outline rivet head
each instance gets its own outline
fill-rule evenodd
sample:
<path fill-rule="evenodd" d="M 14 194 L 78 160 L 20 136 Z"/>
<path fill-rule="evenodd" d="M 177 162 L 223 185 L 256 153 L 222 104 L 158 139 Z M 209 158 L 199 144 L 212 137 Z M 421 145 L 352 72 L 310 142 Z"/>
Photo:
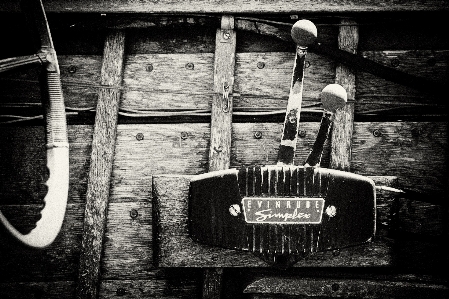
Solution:
<path fill-rule="evenodd" d="M 376 129 L 373 131 L 373 136 L 376 137 L 381 137 L 382 136 L 382 132 L 380 130 Z"/>
<path fill-rule="evenodd" d="M 254 138 L 259 139 L 263 138 L 262 137 L 262 132 L 258 131 L 257 130 L 254 134 Z"/>
<path fill-rule="evenodd" d="M 77 71 L 77 67 L 74 65 L 70 65 L 68 68 L 68 72 L 71 74 L 75 73 Z"/>
<path fill-rule="evenodd" d="M 258 61 L 257 66 L 259 69 L 263 69 L 265 67 L 265 63 L 263 62 L 259 62 Z"/>
<path fill-rule="evenodd" d="M 337 211 L 335 206 L 331 205 L 327 207 L 325 211 L 325 212 L 329 217 L 333 217 L 336 216 Z"/>
<path fill-rule="evenodd" d="M 188 70 L 194 70 L 194 63 L 186 63 L 185 68 Z"/>
<path fill-rule="evenodd" d="M 135 209 L 131 209 L 130 212 L 130 216 L 132 219 L 136 219 L 139 215 L 138 211 Z"/>
<path fill-rule="evenodd" d="M 153 66 L 150 62 L 146 67 L 146 71 L 151 72 L 153 71 Z"/>
<path fill-rule="evenodd" d="M 306 136 L 306 131 L 304 130 L 299 130 L 298 135 L 300 138 L 305 138 Z"/>
<path fill-rule="evenodd" d="M 140 141 L 144 140 L 144 134 L 142 133 L 138 133 L 136 134 L 136 138 L 139 142 Z"/>
<path fill-rule="evenodd" d="M 239 216 L 237 215 L 241 214 L 241 210 L 240 205 L 236 204 L 234 204 L 229 207 L 229 211 L 232 216 Z"/>
<path fill-rule="evenodd" d="M 186 140 L 188 137 L 188 136 L 187 132 L 181 132 L 181 138 L 182 140 Z"/>

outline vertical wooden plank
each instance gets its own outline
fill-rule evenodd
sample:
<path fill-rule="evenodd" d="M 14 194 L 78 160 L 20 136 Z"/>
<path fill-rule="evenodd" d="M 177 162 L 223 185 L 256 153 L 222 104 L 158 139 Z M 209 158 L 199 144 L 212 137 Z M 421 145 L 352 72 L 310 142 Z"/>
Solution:
<path fill-rule="evenodd" d="M 348 96 L 348 101 L 345 107 L 336 111 L 331 138 L 331 145 L 330 168 L 344 170 L 348 171 L 350 167 L 353 126 L 354 115 L 355 83 L 355 75 L 351 69 L 341 64 L 337 66 L 336 73 L 336 78 L 335 82 L 339 84 L 345 88 Z M 338 40 L 339 48 L 352 53 L 356 53 L 359 39 L 358 27 L 352 20 L 342 20 Z"/>
<path fill-rule="evenodd" d="M 91 161 L 88 182 L 84 220 L 83 235 L 76 295 L 78 299 L 96 298 L 99 282 L 99 272 L 107 214 L 107 210 L 110 184 L 115 148 L 118 113 L 121 94 L 120 89 L 104 88 L 100 90 L 97 106 L 92 146 Z M 107 37 L 105 42 L 101 75 L 101 84 L 108 86 L 118 86 L 122 83 L 125 36 L 124 31 L 112 31 Z"/>
<path fill-rule="evenodd" d="M 212 102 L 211 121 L 211 135 L 209 157 L 209 171 L 214 171 L 228 169 L 230 164 L 231 135 L 232 127 L 232 112 L 233 102 L 232 95 L 234 79 L 236 40 L 236 32 L 234 29 L 234 18 L 231 16 L 223 16 L 221 22 L 221 28 L 217 30 L 216 37 L 216 41 L 214 67 L 214 94 Z M 212 299 L 217 299 L 221 297 L 223 269 L 205 269 L 203 277 L 203 298 Z"/>
<path fill-rule="evenodd" d="M 236 39 L 236 32 L 234 29 L 234 19 L 230 16 L 223 16 L 221 28 L 217 30 L 216 37 L 216 43 L 214 69 L 214 94 L 212 103 L 211 130 L 211 137 L 209 157 L 209 171 L 228 169 L 230 164 L 231 131 L 232 113 L 232 95 L 234 79 Z"/>

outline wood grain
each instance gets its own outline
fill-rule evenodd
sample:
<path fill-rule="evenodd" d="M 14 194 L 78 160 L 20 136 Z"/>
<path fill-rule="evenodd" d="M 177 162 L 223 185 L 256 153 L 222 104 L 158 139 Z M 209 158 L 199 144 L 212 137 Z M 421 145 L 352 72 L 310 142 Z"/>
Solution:
<path fill-rule="evenodd" d="M 84 0 L 80 3 L 72 3 L 60 0 L 46 1 L 45 8 L 47 12 L 92 12 L 139 13 L 202 13 L 206 12 L 211 13 L 299 13 L 309 12 L 330 13 L 375 11 L 380 12 L 415 11 L 431 11 L 447 9 L 447 5 L 446 1 L 434 0 L 419 1 L 415 0 L 405 2 L 396 0 L 387 3 L 381 0 L 369 1 L 360 1 L 348 0 L 337 2 L 330 0 L 317 2 L 310 0 L 305 1 L 299 8 L 297 2 L 292 0 L 284 1 L 276 1 L 262 2 L 254 0 L 248 1 L 223 1 L 215 0 L 211 1 L 201 0 L 177 1 L 170 0 L 148 1 L 132 1 L 114 0 L 107 3 L 100 2 L 96 0 Z M 1 11 L 16 11 L 19 9 L 18 4 L 12 1 L 7 1 L 2 7 Z"/>
<path fill-rule="evenodd" d="M 356 88 L 355 81 L 355 75 L 351 69 L 343 65 L 338 65 L 336 71 L 335 83 L 339 84 L 346 90 L 348 99 L 349 100 L 343 108 L 338 110 L 334 114 L 334 118 L 332 130 L 330 135 L 331 143 L 330 168 L 349 171 L 351 158 L 354 115 L 354 104 Z M 342 20 L 338 40 L 338 48 L 352 53 L 356 53 L 359 39 L 358 27 L 353 21 L 347 20 Z"/>
<path fill-rule="evenodd" d="M 449 293 L 449 289 L 446 285 L 422 283 L 409 281 L 398 281 L 351 279 L 341 279 L 307 278 L 303 279 L 293 278 L 266 277 L 255 281 L 246 287 L 243 293 L 256 294 L 251 298 L 278 298 L 277 295 L 282 289 L 282 295 L 314 297 L 316 296 L 327 297 L 348 297 L 371 298 L 381 298 L 385 296 L 392 297 L 423 298 L 429 296 L 433 298 L 446 298 Z"/>
<path fill-rule="evenodd" d="M 92 149 L 84 220 L 83 237 L 78 277 L 77 298 L 96 298 L 99 279 L 100 261 L 103 248 L 103 242 L 107 216 L 107 210 L 109 195 L 110 180 L 112 171 L 115 148 L 118 112 L 121 95 L 119 90 L 102 89 L 99 95 L 92 145 Z M 101 76 L 101 83 L 107 86 L 121 85 L 123 70 L 123 62 L 125 43 L 125 34 L 121 31 L 113 31 L 106 37 Z"/>
<path fill-rule="evenodd" d="M 146 110 L 151 109 L 210 109 L 213 90 L 213 54 L 209 53 L 195 54 L 141 54 L 129 55 L 125 62 L 122 109 Z M 277 109 L 285 109 L 286 105 L 294 53 L 284 52 L 251 52 L 236 54 L 235 81 L 233 103 L 235 109 L 256 108 L 263 107 Z M 440 114 L 444 112 L 444 104 L 438 97 L 396 84 L 363 72 L 357 72 L 355 100 L 355 116 L 368 113 L 377 114 L 379 116 L 404 112 L 418 116 L 424 113 Z M 101 56 L 83 55 L 59 56 L 66 107 L 81 108 L 94 107 L 98 96 L 101 61 Z M 399 64 L 397 68 L 411 74 L 435 79 L 444 82 L 448 80 L 447 73 L 449 50 L 436 50 L 404 51 L 367 51 L 360 53 L 369 58 L 388 66 Z M 20 114 L 28 113 L 32 115 L 41 113 L 37 74 L 22 72 L 3 74 L 0 80 L 2 109 L 6 109 L 6 103 L 13 103 L 22 108 L 10 111 Z M 307 77 L 304 88 L 303 106 L 318 104 L 320 90 L 335 80 L 335 62 L 310 52 L 307 59 L 310 63 L 310 67 L 306 69 Z M 153 68 L 151 72 L 146 68 L 151 64 Z M 193 64 L 193 69 L 186 67 L 189 63 Z M 14 81 L 18 79 L 26 82 Z M 74 73 L 68 72 L 75 69 Z"/>
<path fill-rule="evenodd" d="M 187 174 L 192 175 L 207 172 L 207 165 L 210 129 L 208 124 L 171 124 L 119 125 L 110 194 L 104 258 L 101 265 L 105 279 L 153 279 L 154 271 L 152 236 L 153 212 L 150 201 L 152 197 L 152 176 L 159 174 Z M 389 122 L 359 123 L 354 123 L 352 171 L 365 175 L 397 176 L 397 188 L 405 187 L 426 191 L 444 191 L 447 181 L 447 122 Z M 48 277 L 61 280 L 75 280 L 82 234 L 83 214 L 93 130 L 92 126 L 68 126 L 70 150 L 71 175 L 69 207 L 61 235 L 53 247 L 41 254 L 28 252 L 23 256 L 23 250 L 1 251 L 8 263 L 1 266 L 1 273 L 10 273 L 10 279 L 23 281 L 44 280 Z M 17 201 L 21 192 L 30 192 L 25 185 L 32 181 L 31 187 L 39 184 L 42 170 L 34 172 L 35 144 L 44 139 L 42 127 L 8 127 L 1 130 L 8 142 L 0 143 L 0 154 L 7 159 L 6 153 L 19 153 L 18 159 L 22 157 L 20 167 L 1 167 L 2 181 L 1 208 L 15 224 L 22 223 L 26 226 L 33 223 L 31 217 L 33 209 L 19 209 L 14 203 L 22 205 L 27 201 Z M 337 264 L 350 266 L 383 265 L 394 264 L 403 267 L 417 267 L 425 269 L 442 263 L 434 253 L 436 249 L 429 240 L 402 241 L 397 243 L 390 237 L 386 243 L 375 243 L 375 247 L 362 247 L 355 251 L 341 251 L 338 257 L 329 252 L 308 257 L 317 265 L 330 266 Z M 387 233 L 399 228 L 404 232 L 436 236 L 442 233 L 441 223 L 444 219 L 443 208 L 429 204 L 414 202 L 384 194 L 384 202 L 378 202 L 378 224 L 383 231 L 382 238 L 389 237 Z M 232 138 L 231 167 L 259 164 L 272 164 L 276 162 L 278 145 L 280 141 L 281 123 L 235 123 Z M 305 136 L 299 139 L 296 162 L 302 163 L 313 146 L 319 123 L 301 123 L 301 129 L 305 131 Z M 394 227 L 391 212 L 396 199 L 399 206 L 397 210 L 399 217 Z M 17 177 L 15 183 L 4 185 L 8 176 Z M 132 209 L 138 210 L 138 216 L 134 221 L 130 215 Z M 263 138 L 255 139 L 254 132 L 261 132 Z M 136 140 L 137 133 L 143 133 L 144 140 Z M 50 266 L 43 268 L 40 263 L 41 259 Z M 382 133 L 378 138 L 373 134 L 376 129 Z M 182 132 L 186 133 L 186 139 L 181 138 Z M 139 259 L 146 260 L 149 264 L 141 263 Z M 28 166 L 30 173 L 24 176 Z M 329 145 L 327 145 L 327 159 L 329 154 Z"/>

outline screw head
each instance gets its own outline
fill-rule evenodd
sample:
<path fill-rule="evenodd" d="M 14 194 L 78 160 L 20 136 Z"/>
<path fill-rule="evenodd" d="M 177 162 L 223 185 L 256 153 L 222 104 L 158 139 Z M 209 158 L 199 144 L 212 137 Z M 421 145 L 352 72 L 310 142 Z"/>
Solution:
<path fill-rule="evenodd" d="M 230 206 L 229 209 L 230 214 L 235 217 L 235 216 L 239 216 L 237 215 L 241 214 L 241 210 L 240 205 L 236 204 L 234 204 Z"/>
<path fill-rule="evenodd" d="M 77 67 L 74 65 L 70 65 L 68 68 L 68 72 L 71 74 L 75 73 L 77 71 Z"/>
<path fill-rule="evenodd" d="M 258 131 L 257 130 L 254 134 L 254 138 L 259 139 L 263 138 L 262 137 L 262 132 Z"/>
<path fill-rule="evenodd" d="M 400 63 L 399 59 L 395 58 L 393 60 L 392 58 L 391 65 L 391 66 L 396 68 L 397 67 L 401 64 Z"/>
<path fill-rule="evenodd" d="M 181 132 L 181 138 L 182 140 L 186 140 L 188 137 L 188 136 L 187 132 Z"/>
<path fill-rule="evenodd" d="M 136 219 L 139 215 L 138 211 L 135 209 L 131 209 L 130 212 L 130 216 L 132 219 Z"/>
<path fill-rule="evenodd" d="M 381 137 L 382 136 L 382 132 L 380 130 L 376 129 L 373 131 L 373 136 L 376 137 Z"/>
<path fill-rule="evenodd" d="M 229 31 L 224 31 L 223 34 L 223 38 L 227 40 L 228 39 L 230 39 L 231 35 Z"/>
<path fill-rule="evenodd" d="M 153 66 L 150 62 L 146 67 L 146 71 L 151 72 L 153 71 Z"/>
<path fill-rule="evenodd" d="M 300 138 L 305 138 L 306 136 L 306 131 L 304 130 L 299 130 L 298 135 Z"/>
<path fill-rule="evenodd" d="M 336 216 L 337 211 L 335 206 L 331 205 L 327 207 L 325 211 L 325 212 L 329 217 L 333 217 Z"/>
<path fill-rule="evenodd" d="M 194 63 L 186 63 L 185 68 L 189 70 L 194 70 Z"/>
<path fill-rule="evenodd" d="M 265 63 L 263 62 L 259 62 L 258 61 L 257 66 L 259 69 L 263 69 L 265 67 Z"/>
<path fill-rule="evenodd" d="M 140 141 L 144 140 L 144 136 L 143 133 L 138 133 L 136 134 L 136 138 L 139 142 Z"/>

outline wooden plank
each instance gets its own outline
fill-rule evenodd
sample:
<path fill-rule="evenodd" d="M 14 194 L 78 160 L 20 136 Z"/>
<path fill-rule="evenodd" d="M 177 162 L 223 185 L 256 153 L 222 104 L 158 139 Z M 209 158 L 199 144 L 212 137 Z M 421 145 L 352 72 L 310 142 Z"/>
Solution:
<path fill-rule="evenodd" d="M 87 193 L 82 245 L 78 278 L 77 293 L 77 298 L 96 298 L 99 279 L 100 261 L 103 248 L 103 241 L 106 222 L 110 182 L 114 156 L 118 114 L 119 105 L 121 94 L 119 90 L 105 88 L 100 91 L 99 99 L 97 104 L 95 126 L 93 135 L 91 160 Z M 125 43 L 125 34 L 121 31 L 113 31 L 106 37 L 101 76 L 101 84 L 108 86 L 117 86 L 121 84 L 123 71 L 123 63 Z"/>
<path fill-rule="evenodd" d="M 153 298 L 155 297 L 163 299 L 184 298 L 198 298 L 199 294 L 197 284 L 199 275 L 190 269 L 187 271 L 178 271 L 172 274 L 160 273 L 158 279 L 135 280 L 120 279 L 118 280 L 103 280 L 101 284 L 99 298 Z M 71 281 L 60 281 L 46 282 L 28 282 L 6 283 L 0 283 L 0 296 L 4 299 L 17 299 L 40 298 L 56 299 L 61 298 L 73 298 L 75 294 L 75 282 Z"/>
<path fill-rule="evenodd" d="M 151 237 L 152 209 L 149 201 L 152 197 L 152 176 L 158 174 L 197 174 L 207 172 L 210 127 L 204 124 L 171 124 L 119 125 L 110 196 L 110 206 L 106 233 L 105 256 L 101 266 L 105 278 L 149 279 L 154 276 Z M 447 123 L 413 122 L 356 123 L 354 125 L 352 170 L 363 175 L 398 176 L 398 187 L 407 187 L 427 191 L 444 191 L 447 180 Z M 68 130 L 71 147 L 70 158 L 71 167 L 70 202 L 60 241 L 43 253 L 32 252 L 15 249 L 11 251 L 2 250 L 1 255 L 7 263 L 0 266 L 1 273 L 11 273 L 10 279 L 23 281 L 44 280 L 48 277 L 63 280 L 75 280 L 82 232 L 83 214 L 93 130 L 91 126 L 69 126 Z M 389 251 L 378 263 L 386 266 L 392 263 L 400 267 L 412 267 L 432 270 L 432 266 L 440 267 L 441 261 L 435 253 L 435 246 L 425 240 L 402 241 L 395 244 L 388 234 L 398 227 L 403 232 L 433 236 L 441 234 L 441 225 L 444 220 L 441 207 L 399 199 L 397 212 L 399 216 L 396 226 L 392 227 L 391 211 L 396 197 L 390 195 L 377 203 L 379 237 L 389 237 L 387 244 L 377 242 L 375 247 L 361 247 L 356 255 L 350 251 L 341 251 L 336 258 L 331 252 L 313 255 L 313 263 L 324 266 L 335 264 L 352 266 L 371 265 L 376 256 Z M 23 190 L 21 186 L 33 181 L 32 185 L 38 185 L 43 173 L 33 173 L 26 177 L 22 176 L 25 166 L 34 168 L 35 150 L 35 138 L 41 128 L 27 127 L 23 128 L 3 127 L 1 133 L 8 141 L 0 144 L 0 153 L 3 158 L 11 150 L 10 155 L 17 150 L 23 158 L 21 167 L 7 166 L 3 160 L 1 171 L 1 209 L 10 215 L 14 223 L 32 224 L 31 216 L 35 210 L 21 210 L 16 206 L 12 206 Z M 237 167 L 241 165 L 272 164 L 276 162 L 277 152 L 282 125 L 270 123 L 233 123 L 231 167 Z M 319 123 L 302 123 L 301 127 L 305 132 L 305 136 L 300 138 L 296 154 L 298 162 L 303 161 L 313 145 L 318 129 Z M 4 185 L 8 176 L 16 176 L 18 185 Z M 130 211 L 136 209 L 139 215 L 136 220 L 131 220 Z M 253 136 L 257 131 L 263 135 L 259 140 Z M 139 262 L 140 257 L 150 263 L 146 265 Z M 143 134 L 144 140 L 137 140 L 138 133 Z M 15 204 L 27 204 L 25 199 Z M 377 129 L 382 135 L 373 134 Z M 52 265 L 42 268 L 42 264 Z M 171 163 L 166 163 L 169 156 Z"/>
<path fill-rule="evenodd" d="M 342 3 L 331 0 L 317 2 L 310 0 L 305 0 L 299 7 L 296 1 L 291 0 L 285 1 L 279 1 L 261 2 L 256 0 L 246 1 L 218 1 L 194 0 L 184 1 L 160 0 L 156 3 L 149 1 L 132 2 L 120 0 L 109 1 L 105 3 L 95 0 L 85 0 L 80 3 L 72 3 L 60 0 L 53 0 L 45 2 L 45 8 L 47 12 L 69 12 L 74 13 L 78 12 L 91 13 L 95 12 L 110 13 L 194 13 L 301 13 L 309 12 L 330 13 L 359 12 L 371 11 L 382 12 L 393 12 L 410 11 L 408 12 L 447 10 L 448 7 L 446 1 L 436 0 L 431 0 L 421 1 L 413 0 L 405 2 L 396 0 L 386 3 L 382 0 L 368 1 L 359 1 L 349 0 Z M 18 4 L 13 1 L 7 1 L 2 6 L 1 11 L 15 11 L 19 10 Z"/>
<path fill-rule="evenodd" d="M 236 30 L 234 30 L 234 16 L 223 15 L 221 19 L 221 28 L 216 30 L 216 40 L 214 58 L 214 81 L 211 114 L 209 158 L 209 163 L 208 168 L 209 172 L 228 169 L 230 164 L 233 102 L 234 82 L 234 77 L 236 58 Z M 223 269 L 218 268 L 216 269 L 205 269 L 203 273 L 202 298 L 207 299 L 220 299 L 222 295 Z"/>
<path fill-rule="evenodd" d="M 0 294 L 1 298 L 8 299 L 44 298 L 52 299 L 65 298 L 73 298 L 75 287 L 75 283 L 72 281 L 57 281 L 55 282 L 28 282 L 10 283 L 6 283 L 0 282 Z"/>
<path fill-rule="evenodd" d="M 334 115 L 333 127 L 331 134 L 331 145 L 330 168 L 349 171 L 351 158 L 352 144 L 352 138 L 354 117 L 355 81 L 355 75 L 351 69 L 342 65 L 337 65 L 335 83 L 339 84 L 345 88 L 348 97 L 348 101 L 344 108 L 338 110 Z M 356 53 L 359 39 L 358 28 L 354 22 L 347 20 L 342 20 L 340 30 L 338 41 L 339 48 L 352 53 Z"/>
<path fill-rule="evenodd" d="M 212 102 L 210 146 L 209 153 L 209 171 L 228 169 L 230 161 L 231 137 L 232 113 L 233 107 L 234 73 L 235 63 L 236 33 L 234 26 L 234 18 L 231 16 L 223 16 L 221 29 L 218 29 L 216 35 L 216 42 L 214 68 L 214 93 Z"/>
<path fill-rule="evenodd" d="M 131 109 L 143 112 L 149 109 L 202 109 L 209 110 L 211 106 L 213 69 L 213 53 L 201 54 L 146 54 L 130 55 L 126 61 L 124 79 L 126 86 L 123 91 L 122 109 Z M 250 109 L 264 107 L 269 110 L 285 109 L 289 84 L 293 54 L 284 52 L 252 53 L 237 53 L 233 103 L 235 109 Z M 371 114 L 381 120 L 384 115 L 403 113 L 419 116 L 423 114 L 441 115 L 445 110 L 440 98 L 396 84 L 363 72 L 358 72 L 356 80 L 357 87 L 355 111 L 356 117 Z M 74 55 L 59 57 L 66 106 L 78 108 L 94 107 L 100 87 L 99 82 L 101 63 L 101 56 Z M 399 64 L 397 68 L 407 73 L 442 81 L 448 80 L 447 74 L 449 51 L 445 50 L 433 51 L 429 50 L 413 51 L 364 51 L 362 55 L 388 66 Z M 19 72 L 5 74 L 0 78 L 1 100 L 5 104 L 0 104 L 3 113 L 23 115 L 35 115 L 41 113 L 37 74 Z M 304 107 L 319 103 L 319 93 L 325 85 L 334 82 L 335 65 L 332 61 L 311 53 L 308 57 L 311 66 L 307 69 L 309 75 L 304 88 Z M 15 108 L 7 108 L 7 103 L 15 103 Z M 150 64 L 154 67 L 150 73 L 146 68 Z M 24 79 L 27 83 L 19 81 Z"/>
<path fill-rule="evenodd" d="M 446 298 L 449 294 L 449 288 L 443 284 L 433 284 L 410 281 L 395 281 L 362 279 L 314 278 L 303 278 L 305 279 L 291 278 L 267 277 L 255 281 L 246 287 L 244 293 L 255 295 L 250 298 L 279 298 L 280 294 L 283 296 L 295 296 L 292 298 L 317 297 L 346 297 L 369 298 L 382 298 L 386 297 L 395 298 L 423 298 L 427 297 L 436 298 Z"/>

